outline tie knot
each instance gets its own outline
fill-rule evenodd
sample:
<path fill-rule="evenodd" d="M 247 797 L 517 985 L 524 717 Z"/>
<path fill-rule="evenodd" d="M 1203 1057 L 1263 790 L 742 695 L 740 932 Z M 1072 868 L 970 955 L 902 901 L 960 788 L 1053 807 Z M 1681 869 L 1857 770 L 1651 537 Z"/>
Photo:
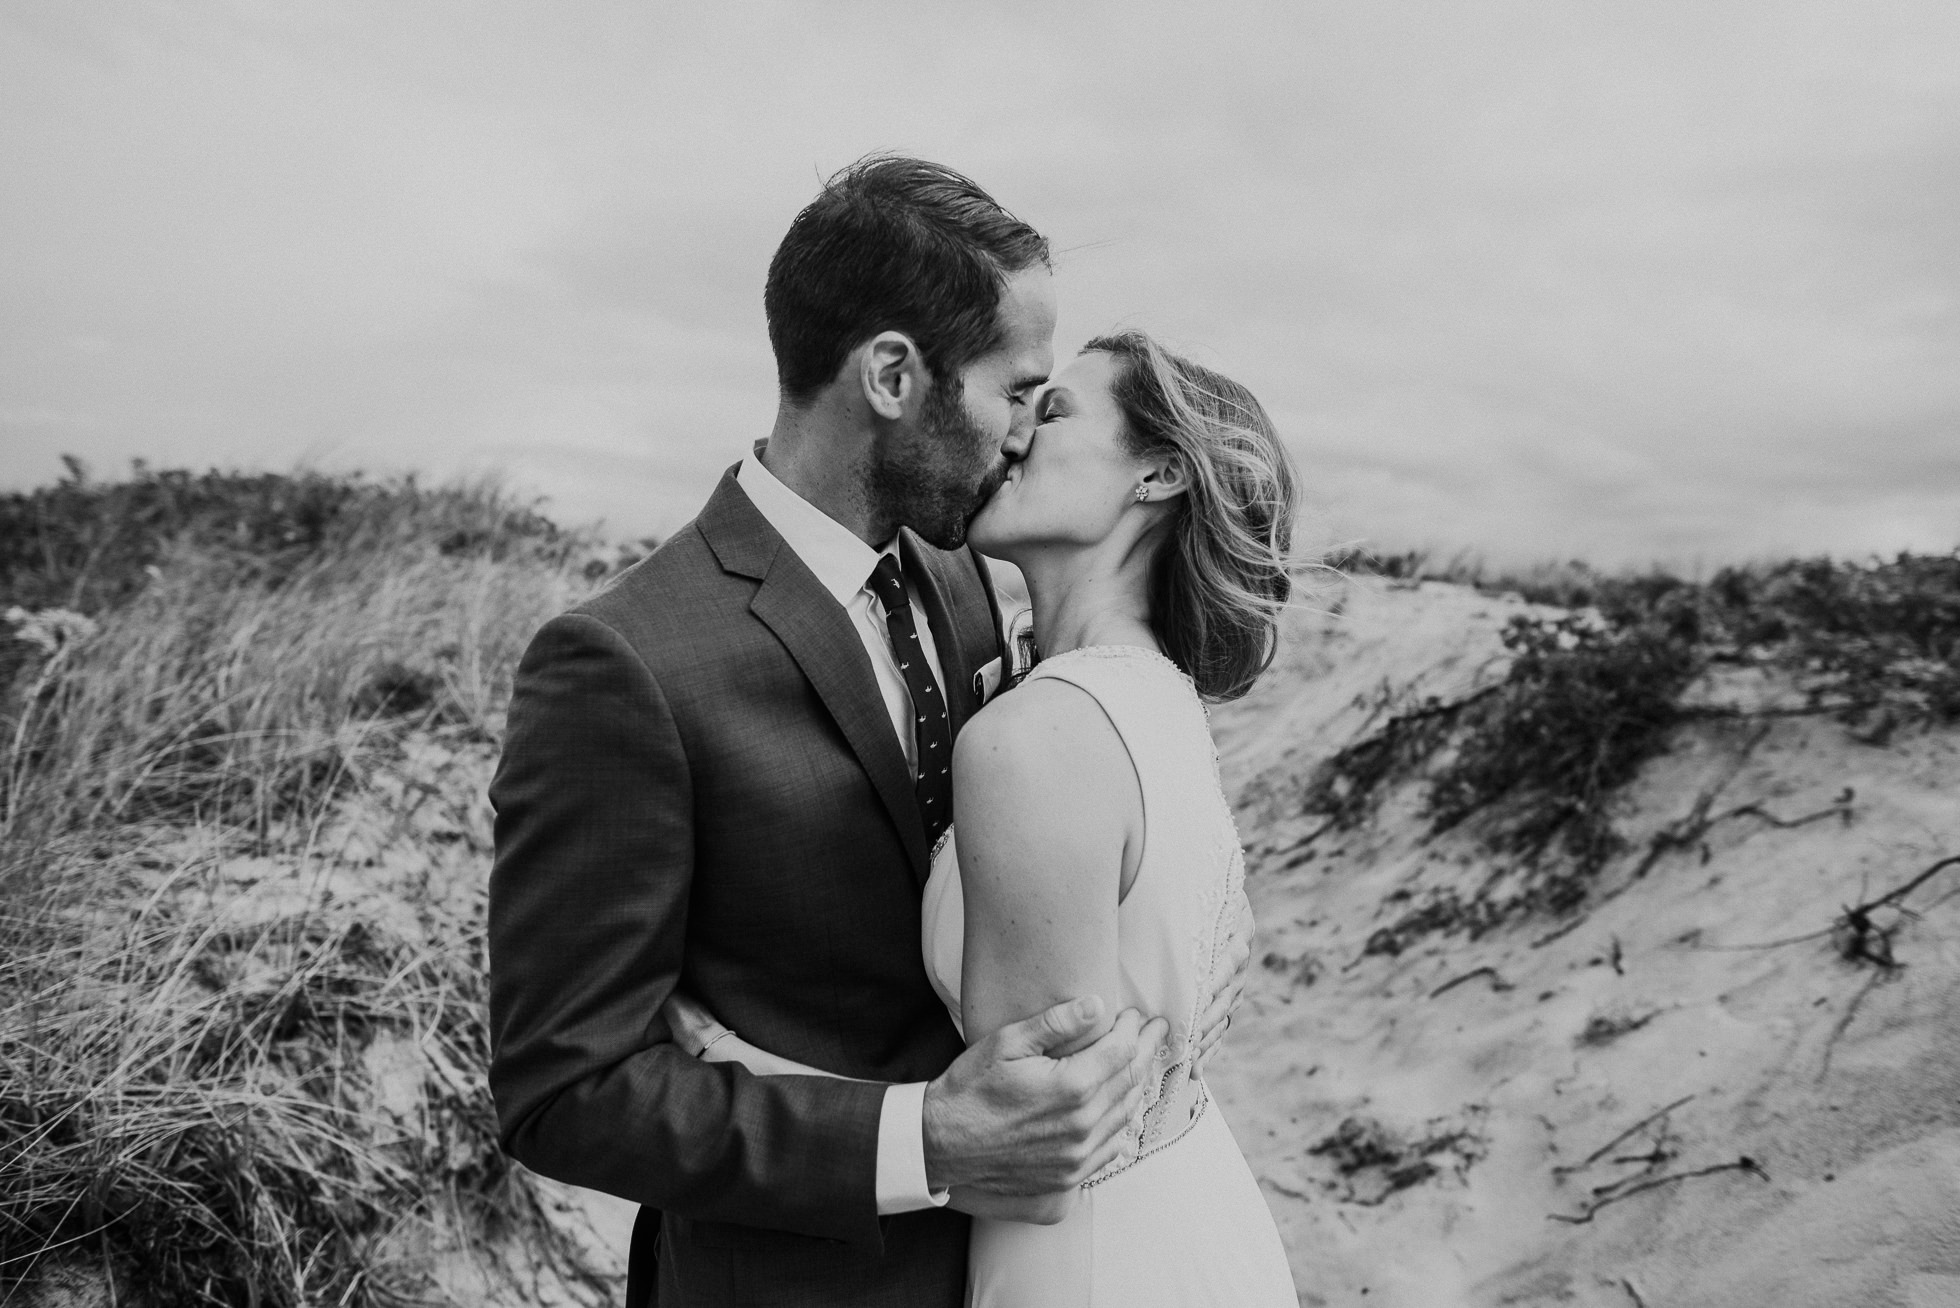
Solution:
<path fill-rule="evenodd" d="M 895 555 L 885 553 L 880 558 L 867 584 L 880 600 L 887 614 L 910 606 L 901 568 Z"/>

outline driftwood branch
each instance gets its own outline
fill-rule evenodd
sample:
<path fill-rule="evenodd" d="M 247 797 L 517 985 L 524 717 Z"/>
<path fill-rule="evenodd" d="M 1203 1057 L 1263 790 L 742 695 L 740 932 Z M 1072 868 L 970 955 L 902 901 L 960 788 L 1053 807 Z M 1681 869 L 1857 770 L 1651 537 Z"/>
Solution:
<path fill-rule="evenodd" d="M 1897 926 L 1882 926 L 1873 920 L 1872 914 L 1887 907 L 1906 913 L 1901 901 L 1945 869 L 1960 865 L 1960 854 L 1941 858 L 1913 877 L 1882 895 L 1846 909 L 1831 925 L 1810 932 L 1768 941 L 1721 945 L 1699 945 L 1700 950 L 1733 951 L 1769 949 L 1835 935 L 1841 937 L 1839 951 L 1848 961 L 1876 963 L 1884 971 L 1904 966 L 1891 957 L 1890 943 Z"/>
<path fill-rule="evenodd" d="M 1444 983 L 1430 993 L 1429 998 L 1434 999 L 1454 988 L 1480 976 L 1489 977 L 1492 992 L 1506 992 L 1515 988 L 1513 984 L 1507 981 L 1491 966 L 1481 966 Z"/>
<path fill-rule="evenodd" d="M 1898 887 L 1877 898 L 1848 911 L 1849 914 L 1865 913 L 1878 908 L 1897 905 L 1898 901 L 1930 880 L 1933 876 L 1951 866 L 1960 865 L 1960 854 L 1941 858 L 1923 871 Z"/>
<path fill-rule="evenodd" d="M 1686 1180 L 1728 1171 L 1744 1171 L 1765 1181 L 1769 1180 L 1767 1172 L 1753 1159 L 1745 1155 L 1732 1162 L 1717 1164 L 1691 1171 L 1650 1178 L 1600 1196 L 1579 1215 L 1549 1214 L 1547 1219 L 1575 1225 L 1589 1223 L 1600 1210 L 1613 1203 L 1640 1193 Z"/>
<path fill-rule="evenodd" d="M 1942 857 L 1915 876 L 1883 895 L 1845 910 L 1829 929 L 1840 954 L 1847 962 L 1871 962 L 1887 973 L 1905 966 L 1893 957 L 1892 942 L 1901 925 L 1898 921 L 1882 924 L 1873 919 L 1873 912 L 1888 908 L 1902 915 L 1917 916 L 1903 905 L 1903 899 L 1945 869 L 1960 864 L 1960 855 Z"/>
<path fill-rule="evenodd" d="M 1385 726 L 1415 722 L 1427 719 L 1455 714 L 1498 693 L 1507 683 L 1503 681 L 1496 681 L 1455 700 L 1445 701 L 1433 698 L 1418 707 L 1393 713 Z"/>
<path fill-rule="evenodd" d="M 1708 813 L 1716 799 L 1736 777 L 1772 728 L 1766 722 L 1750 735 L 1736 752 L 1724 774 L 1698 796 L 1686 815 L 1652 835 L 1641 861 L 1625 881 L 1594 899 L 1586 912 L 1575 913 L 1572 920 L 1530 943 L 1533 949 L 1542 948 L 1565 936 L 1587 920 L 1590 911 L 1615 898 L 1647 874 L 1660 859 L 1669 853 L 1696 845 L 1715 823 L 1727 820 L 1746 810 L 1761 811 L 1756 805 L 1746 805 L 1711 818 Z M 1839 804 L 1848 803 L 1847 797 L 1840 797 Z M 1829 812 L 1839 811 L 1835 804 Z"/>
<path fill-rule="evenodd" d="M 1304 861 L 1301 852 L 1309 849 L 1315 840 L 1336 826 L 1336 818 L 1329 817 L 1309 832 L 1283 847 L 1273 851 L 1273 855 L 1284 854 L 1292 856 L 1282 865 L 1282 869 L 1289 869 Z"/>
<path fill-rule="evenodd" d="M 1691 1094 L 1676 1100 L 1648 1115 L 1624 1130 L 1596 1150 L 1579 1164 L 1554 1168 L 1554 1174 L 1564 1174 L 1583 1170 L 1596 1162 L 1612 1150 L 1648 1126 L 1665 1117 L 1673 1111 L 1691 1101 L 1695 1096 Z"/>
<path fill-rule="evenodd" d="M 1688 720 L 1764 721 L 1787 718 L 1811 717 L 1861 713 L 1880 706 L 1884 702 L 1879 699 L 1863 699 L 1774 708 L 1744 709 L 1721 705 L 1701 705 L 1685 707 L 1680 710 L 1681 718 Z"/>
<path fill-rule="evenodd" d="M 1817 1079 L 1821 1083 L 1829 1074 L 1835 1047 L 1855 1017 L 1861 1006 L 1879 981 L 1886 975 L 1884 971 L 1870 973 L 1865 983 L 1854 996 L 1834 1026 L 1826 1042 Z"/>
<path fill-rule="evenodd" d="M 1834 931 L 1835 927 L 1826 927 L 1811 932 L 1769 941 L 1721 945 L 1705 945 L 1695 944 L 1693 948 L 1706 951 L 1723 952 L 1765 950 L 1816 939 L 1829 935 Z"/>
<path fill-rule="evenodd" d="M 1529 947 L 1537 949 L 1555 942 L 1584 924 L 1589 919 L 1585 913 L 1575 913 L 1571 919 L 1547 934 L 1532 941 Z"/>
<path fill-rule="evenodd" d="M 1780 818 L 1756 803 L 1740 805 L 1712 819 L 1710 825 L 1739 817 L 1752 816 L 1780 829 L 1792 829 L 1834 817 L 1848 823 L 1852 816 L 1852 802 L 1856 795 L 1851 787 L 1847 787 L 1829 807 L 1792 819 Z"/>
<path fill-rule="evenodd" d="M 1642 878 L 1667 854 L 1698 845 L 1718 824 L 1747 817 L 1754 818 L 1778 829 L 1793 829 L 1835 817 L 1847 824 L 1852 820 L 1855 791 L 1848 786 L 1825 808 L 1793 818 L 1783 818 L 1754 801 L 1712 815 L 1708 811 L 1716 794 L 1726 785 L 1727 778 L 1701 795 L 1687 815 L 1659 831 L 1650 838 L 1648 850 L 1632 875 L 1635 880 Z M 1746 759 L 1763 737 L 1760 731 L 1744 748 L 1741 756 Z"/>

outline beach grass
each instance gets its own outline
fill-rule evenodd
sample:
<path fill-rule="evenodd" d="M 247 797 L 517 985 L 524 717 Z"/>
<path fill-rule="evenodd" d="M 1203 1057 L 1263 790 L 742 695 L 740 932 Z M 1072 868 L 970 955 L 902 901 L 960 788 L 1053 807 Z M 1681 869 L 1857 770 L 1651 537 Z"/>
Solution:
<path fill-rule="evenodd" d="M 481 886 L 488 859 L 487 821 L 469 769 L 433 780 L 408 764 L 415 741 L 440 741 L 449 758 L 492 758 L 514 663 L 532 630 L 589 588 L 590 544 L 487 485 L 428 488 L 406 481 L 165 473 L 98 485 L 75 471 L 59 485 L 0 502 L 0 568 L 9 620 L 0 783 L 0 1298 L 86 1267 L 117 1303 L 393 1304 L 453 1300 L 438 1254 L 517 1232 L 530 1252 L 527 1274 L 596 1286 L 575 1244 L 545 1218 L 540 1189 L 498 1151 L 487 1086 Z M 350 844 L 346 816 L 378 793 L 398 816 L 446 785 L 447 825 L 419 847 L 444 854 L 417 871 Z"/>
<path fill-rule="evenodd" d="M 515 1284 L 514 1302 L 595 1297 L 613 1289 L 552 1212 L 552 1193 L 498 1151 L 486 1078 L 482 888 L 490 859 L 486 781 L 516 660 L 531 633 L 637 552 L 608 551 L 487 483 L 445 486 L 345 477 L 149 471 L 98 483 L 76 464 L 56 486 L 0 497 L 0 1233 L 0 1301 L 59 1302 L 51 1288 L 83 1277 L 98 1302 L 245 1305 L 483 1303 Z M 1423 934 L 1483 931 L 1520 915 L 1572 912 L 1621 845 L 1617 796 L 1696 710 L 1686 689 L 1714 672 L 1772 672 L 1797 698 L 1773 711 L 1837 716 L 1865 741 L 1960 718 L 1960 554 L 1764 563 L 1690 582 L 1657 570 L 1609 576 L 1576 562 L 1494 571 L 1469 554 L 1333 558 L 1334 565 L 1406 582 L 1441 580 L 1520 595 L 1539 608 L 1512 621 L 1495 679 L 1459 701 L 1383 703 L 1373 730 L 1321 761 L 1296 803 L 1344 829 L 1366 821 L 1383 792 L 1412 783 L 1424 797 L 1409 813 L 1436 833 L 1461 826 L 1512 872 L 1504 898 L 1451 895 L 1418 904 L 1373 937 L 1393 953 Z"/>

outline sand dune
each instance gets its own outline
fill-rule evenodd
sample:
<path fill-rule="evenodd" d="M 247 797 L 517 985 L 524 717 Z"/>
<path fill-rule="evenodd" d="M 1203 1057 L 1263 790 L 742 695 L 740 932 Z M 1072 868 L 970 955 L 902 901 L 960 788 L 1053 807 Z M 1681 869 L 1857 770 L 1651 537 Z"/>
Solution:
<path fill-rule="evenodd" d="M 1872 898 L 1960 846 L 1960 732 L 1928 732 L 1872 748 L 1826 717 L 1689 727 L 1624 796 L 1618 824 L 1635 848 L 1713 789 L 1715 812 L 1758 804 L 1632 880 L 1632 857 L 1607 867 L 1594 904 L 1573 917 L 1526 921 L 1485 935 L 1433 934 L 1397 956 L 1362 953 L 1370 935 L 1431 889 L 1473 893 L 1492 865 L 1471 831 L 1425 840 L 1414 787 L 1393 794 L 1366 827 L 1305 840 L 1324 820 L 1298 812 L 1307 777 L 1321 760 L 1384 720 L 1383 703 L 1455 698 L 1504 675 L 1503 622 L 1531 606 L 1452 585 L 1355 580 L 1332 599 L 1338 614 L 1296 613 L 1274 672 L 1244 701 L 1212 711 L 1224 775 L 1237 803 L 1260 927 L 1248 993 L 1210 1076 L 1280 1222 L 1304 1305 L 1433 1308 L 1571 1304 L 1617 1308 L 1947 1308 L 1960 1307 L 1960 901 L 1960 867 L 1908 900 L 1918 915 L 1889 915 L 1897 970 L 1845 961 L 1829 929 L 1845 906 Z M 1752 673 L 1696 686 L 1695 698 L 1754 707 L 1797 703 L 1785 688 Z M 589 1196 L 603 1238 L 623 1253 L 631 1208 Z"/>
<path fill-rule="evenodd" d="M 1847 961 L 1830 929 L 1845 906 L 1870 900 L 1960 847 L 1955 732 L 1931 731 L 1872 748 L 1826 717 L 1690 726 L 1624 796 L 1617 823 L 1637 847 L 1713 791 L 1712 813 L 1755 804 L 1634 880 L 1631 856 L 1607 866 L 1592 903 L 1575 918 L 1528 921 L 1483 935 L 1430 934 L 1398 955 L 1363 953 L 1370 934 L 1436 889 L 1473 895 L 1492 863 L 1468 830 L 1425 841 L 1413 786 L 1391 796 L 1373 823 L 1304 840 L 1322 821 L 1297 812 L 1313 764 L 1356 737 L 1386 694 L 1455 696 L 1503 673 L 1498 629 L 1522 605 L 1454 587 L 1360 582 L 1345 591 L 1339 616 L 1298 616 L 1276 673 L 1243 702 L 1216 710 L 1213 723 L 1250 852 L 1261 961 L 1212 1078 L 1280 1220 L 1305 1304 L 1424 1308 L 1516 1303 L 1778 1308 L 1960 1304 L 1960 911 L 1960 867 L 1909 898 L 1914 914 L 1879 913 L 1899 968 Z M 1695 690 L 1759 705 L 1781 692 L 1758 678 Z"/>
<path fill-rule="evenodd" d="M 1400 952 L 1368 945 L 1379 930 L 1443 891 L 1471 901 L 1497 866 L 1472 825 L 1430 839 L 1418 782 L 1390 791 L 1372 820 L 1343 832 L 1300 810 L 1318 763 L 1423 697 L 1454 700 L 1504 676 L 1503 623 L 1528 606 L 1455 586 L 1348 583 L 1328 613 L 1294 614 L 1276 669 L 1246 700 L 1213 711 L 1224 776 L 1237 804 L 1260 928 L 1247 995 L 1209 1076 L 1278 1216 L 1305 1304 L 1413 1308 L 1567 1304 L 1659 1308 L 1931 1308 L 1960 1302 L 1960 868 L 1934 876 L 1896 909 L 1874 910 L 1865 949 L 1898 965 L 1850 959 L 1839 917 L 1960 849 L 1959 730 L 1905 731 L 1874 747 L 1828 717 L 1793 715 L 1690 724 L 1623 794 L 1614 820 L 1635 851 L 1694 811 L 1729 815 L 1636 875 L 1636 855 L 1610 862 L 1577 915 L 1518 920 L 1474 938 L 1462 929 L 1408 935 Z M 300 856 L 248 857 L 217 847 L 154 860 L 171 887 L 240 930 L 303 916 L 334 929 L 355 924 L 405 948 L 436 947 L 480 914 L 489 825 L 483 795 L 495 750 L 478 737 L 416 734 Z M 378 1120 L 421 1131 L 430 1083 L 480 1097 L 482 1082 L 411 1039 L 377 1038 L 361 1057 Z M 487 1251 L 479 1233 L 430 1229 L 412 1260 L 463 1302 L 539 1302 L 523 1251 Z M 621 1270 L 634 1209 L 613 1199 L 546 1187 L 602 1270 Z M 1733 670 L 1690 691 L 1700 702 L 1785 709 L 1801 701 L 1771 676 Z M 43 1303 L 61 1300 L 65 1265 L 45 1278 Z"/>

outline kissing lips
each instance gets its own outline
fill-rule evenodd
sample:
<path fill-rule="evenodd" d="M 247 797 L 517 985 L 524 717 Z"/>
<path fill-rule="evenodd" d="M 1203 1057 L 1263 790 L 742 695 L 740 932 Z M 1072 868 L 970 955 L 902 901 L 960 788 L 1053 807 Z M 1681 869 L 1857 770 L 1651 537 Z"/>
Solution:
<path fill-rule="evenodd" d="M 1005 460 L 987 474 L 981 481 L 976 491 L 973 511 L 974 515 L 981 511 L 1003 485 L 1014 478 L 1019 466 L 1017 461 Z"/>

